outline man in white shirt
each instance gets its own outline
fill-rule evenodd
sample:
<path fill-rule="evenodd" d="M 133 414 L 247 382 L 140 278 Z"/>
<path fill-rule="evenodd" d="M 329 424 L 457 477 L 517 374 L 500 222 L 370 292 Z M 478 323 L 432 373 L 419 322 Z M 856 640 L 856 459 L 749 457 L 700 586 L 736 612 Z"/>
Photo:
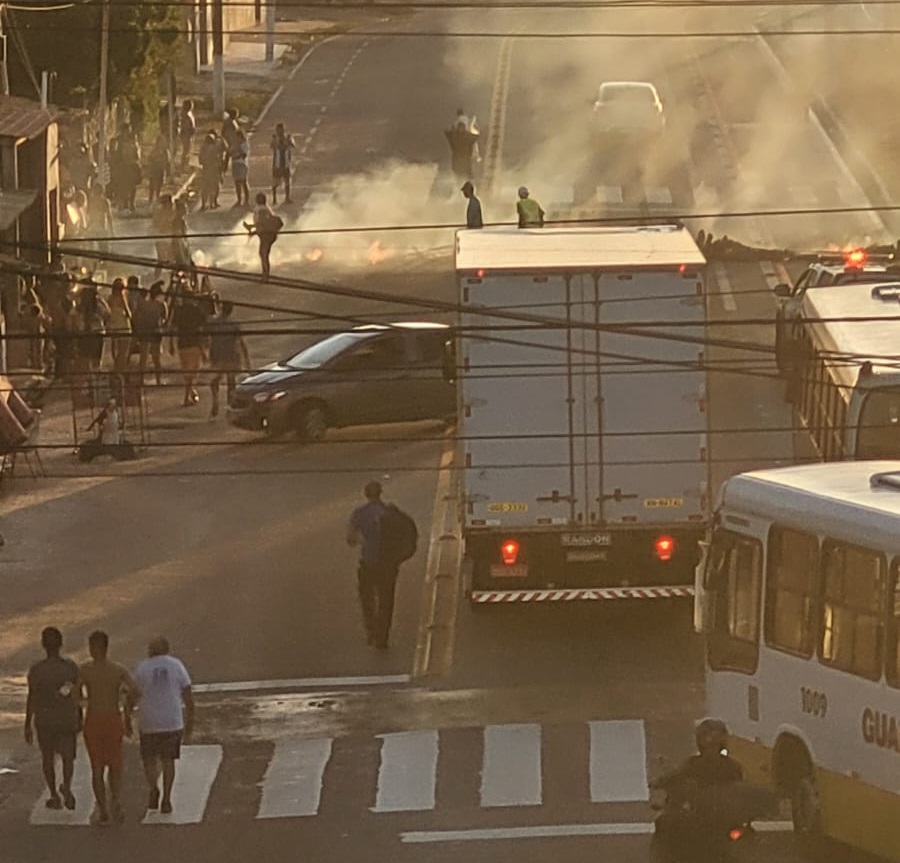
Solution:
<path fill-rule="evenodd" d="M 148 809 L 167 814 L 172 812 L 171 794 L 175 775 L 175 761 L 179 758 L 181 742 L 191 735 L 194 716 L 194 705 L 189 674 L 181 661 L 169 654 L 169 643 L 165 637 L 156 637 L 148 645 L 148 658 L 139 663 L 135 671 L 134 679 L 140 693 L 139 712 L 140 750 L 149 787 Z M 160 799 L 159 781 L 162 774 L 162 795 Z"/>

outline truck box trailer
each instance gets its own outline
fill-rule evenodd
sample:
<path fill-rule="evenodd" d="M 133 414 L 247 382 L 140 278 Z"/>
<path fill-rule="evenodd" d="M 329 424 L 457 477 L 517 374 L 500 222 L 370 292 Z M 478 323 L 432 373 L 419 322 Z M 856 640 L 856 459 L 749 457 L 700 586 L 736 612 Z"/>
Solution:
<path fill-rule="evenodd" d="M 461 309 L 455 347 L 462 521 L 468 599 L 474 604 L 690 596 L 698 549 L 709 515 L 709 461 L 706 348 L 707 302 L 704 283 L 705 259 L 685 227 L 663 226 L 461 230 L 456 237 L 455 259 Z"/>

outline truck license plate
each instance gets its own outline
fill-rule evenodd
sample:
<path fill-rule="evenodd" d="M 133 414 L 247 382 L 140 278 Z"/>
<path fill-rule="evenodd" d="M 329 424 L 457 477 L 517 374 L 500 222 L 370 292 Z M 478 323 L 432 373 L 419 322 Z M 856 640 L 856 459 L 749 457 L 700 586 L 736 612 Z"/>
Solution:
<path fill-rule="evenodd" d="M 568 548 L 606 547 L 610 545 L 610 534 L 598 532 L 580 532 L 578 533 L 562 533 L 561 538 L 562 546 Z"/>
<path fill-rule="evenodd" d="M 501 564 L 491 565 L 490 574 L 491 578 L 526 578 L 528 573 L 528 568 L 526 564 L 505 565 Z"/>

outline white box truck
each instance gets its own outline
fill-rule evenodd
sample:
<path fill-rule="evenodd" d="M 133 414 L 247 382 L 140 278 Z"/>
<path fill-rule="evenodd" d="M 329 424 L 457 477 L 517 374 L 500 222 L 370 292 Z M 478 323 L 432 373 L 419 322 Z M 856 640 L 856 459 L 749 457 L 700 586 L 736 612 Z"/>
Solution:
<path fill-rule="evenodd" d="M 461 230 L 456 235 L 455 260 L 461 308 L 455 350 L 464 563 L 467 595 L 473 604 L 491 603 L 654 598 L 691 595 L 698 546 L 709 517 L 709 450 L 708 435 L 705 260 L 689 232 L 679 225 L 656 226 Z"/>

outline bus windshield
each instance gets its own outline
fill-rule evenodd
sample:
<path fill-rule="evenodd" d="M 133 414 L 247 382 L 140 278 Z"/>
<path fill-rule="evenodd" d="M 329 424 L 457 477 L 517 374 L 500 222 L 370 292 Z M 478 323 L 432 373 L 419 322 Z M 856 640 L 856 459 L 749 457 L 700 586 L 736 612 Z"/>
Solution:
<path fill-rule="evenodd" d="M 873 389 L 866 396 L 861 409 L 857 439 L 856 458 L 865 459 L 895 458 L 900 457 L 900 388 L 896 387 Z"/>

